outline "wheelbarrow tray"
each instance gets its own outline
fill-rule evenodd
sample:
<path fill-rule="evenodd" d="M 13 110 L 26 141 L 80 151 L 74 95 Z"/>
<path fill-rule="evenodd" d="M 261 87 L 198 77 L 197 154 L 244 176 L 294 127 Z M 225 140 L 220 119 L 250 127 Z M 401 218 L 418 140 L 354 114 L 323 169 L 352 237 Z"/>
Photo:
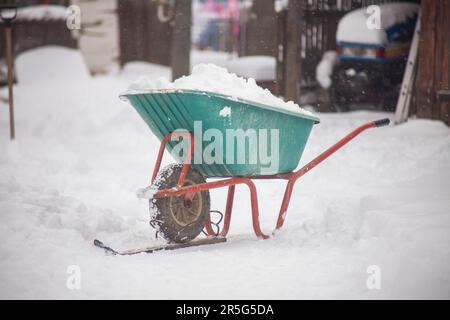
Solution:
<path fill-rule="evenodd" d="M 271 142 L 270 136 L 272 128 L 278 130 L 279 143 L 278 154 L 278 166 L 274 167 L 260 161 L 259 155 L 256 162 L 249 160 L 249 142 L 245 142 L 245 152 L 246 158 L 244 163 L 227 163 L 224 155 L 219 163 L 206 164 L 201 153 L 201 161 L 193 159 L 192 166 L 201 172 L 203 176 L 208 177 L 256 176 L 291 172 L 297 167 L 313 125 L 319 122 L 319 118 L 309 115 L 295 112 L 220 94 L 193 90 L 151 90 L 153 91 L 127 93 L 121 96 L 127 99 L 133 106 L 154 134 L 161 140 L 169 133 L 180 129 L 184 129 L 194 134 L 195 144 L 202 143 L 202 151 L 212 142 L 201 139 L 207 129 L 215 129 L 220 131 L 225 138 L 227 129 L 241 129 L 245 131 L 252 129 L 257 132 L 261 129 L 267 129 L 268 154 L 270 158 Z M 169 152 L 178 142 L 170 140 L 167 146 Z M 230 114 L 221 115 L 225 107 L 229 107 Z M 234 155 L 237 154 L 238 143 L 234 143 Z M 182 157 L 173 154 L 177 161 L 183 161 Z M 194 124 L 197 120 L 201 122 L 200 129 L 198 122 L 194 131 Z M 198 131 L 202 132 L 200 138 Z"/>

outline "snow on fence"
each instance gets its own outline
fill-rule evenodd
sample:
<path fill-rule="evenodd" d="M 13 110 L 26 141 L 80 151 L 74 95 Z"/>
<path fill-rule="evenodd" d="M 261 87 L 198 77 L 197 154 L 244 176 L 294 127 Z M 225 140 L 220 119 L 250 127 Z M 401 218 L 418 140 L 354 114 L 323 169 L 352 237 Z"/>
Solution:
<path fill-rule="evenodd" d="M 46 45 L 57 45 L 72 48 L 77 48 L 77 40 L 72 36 L 71 32 L 66 25 L 66 7 L 58 5 L 34 5 L 19 8 L 17 14 L 17 18 L 14 23 L 13 28 L 14 53 L 16 55 L 27 50 Z M 4 25 L 0 22 L 0 59 L 5 55 L 3 54 L 5 38 Z"/>

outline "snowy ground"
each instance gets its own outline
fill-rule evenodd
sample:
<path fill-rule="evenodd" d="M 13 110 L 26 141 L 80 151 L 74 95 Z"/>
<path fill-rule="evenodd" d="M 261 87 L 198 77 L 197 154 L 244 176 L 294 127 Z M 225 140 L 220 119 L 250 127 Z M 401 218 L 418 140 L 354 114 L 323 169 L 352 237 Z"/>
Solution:
<path fill-rule="evenodd" d="M 125 257 L 107 255 L 92 244 L 94 237 L 122 249 L 155 243 L 148 221 L 148 203 L 136 197 L 136 190 L 147 185 L 159 144 L 131 106 L 119 100 L 118 95 L 128 87 L 130 74 L 87 78 L 85 73 L 71 67 L 72 62 L 57 67 L 63 78 L 50 73 L 32 82 L 33 67 L 20 70 L 21 61 L 17 59 L 18 72 L 27 80 L 15 87 L 17 141 L 8 141 L 7 108 L 3 102 L 0 110 L 0 298 L 146 298 L 150 299 L 243 298 L 293 299 L 304 298 L 450 298 L 450 130 L 440 122 L 424 120 L 410 120 L 407 124 L 369 131 L 302 178 L 294 192 L 284 229 L 270 240 L 257 240 L 252 234 L 248 193 L 239 189 L 228 243 L 206 247 Z M 356 126 L 366 121 L 392 115 L 372 112 L 354 112 L 347 114 L 319 115 L 323 122 L 315 127 L 302 160 L 302 165 Z M 273 228 L 282 195 L 283 182 L 258 182 L 263 230 L 268 232 Z M 366 287 L 367 269 L 372 264 L 381 268 L 381 290 L 370 290 Z M 81 271 L 81 290 L 69 290 L 66 285 L 69 265 L 78 265 Z M 221 190 L 212 194 L 212 208 L 223 210 L 225 191 Z M 39 64 L 50 63 L 40 58 Z"/>

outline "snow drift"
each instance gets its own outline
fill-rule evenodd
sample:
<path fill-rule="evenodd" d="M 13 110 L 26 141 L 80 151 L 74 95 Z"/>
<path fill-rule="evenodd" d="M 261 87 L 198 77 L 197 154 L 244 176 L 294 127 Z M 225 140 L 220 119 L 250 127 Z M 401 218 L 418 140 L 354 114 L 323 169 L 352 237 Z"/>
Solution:
<path fill-rule="evenodd" d="M 37 84 L 43 81 L 86 81 L 90 76 L 89 71 L 80 52 L 72 49 L 56 46 L 47 46 L 23 52 L 16 59 L 16 69 L 18 81 L 22 84 Z"/>

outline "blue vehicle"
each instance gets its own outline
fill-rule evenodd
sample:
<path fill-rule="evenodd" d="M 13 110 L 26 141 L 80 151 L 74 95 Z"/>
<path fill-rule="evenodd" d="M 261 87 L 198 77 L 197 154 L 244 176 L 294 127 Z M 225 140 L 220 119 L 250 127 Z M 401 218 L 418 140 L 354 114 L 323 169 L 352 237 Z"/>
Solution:
<path fill-rule="evenodd" d="M 417 19 L 419 9 L 419 5 L 413 3 L 399 2 L 381 5 L 373 8 L 364 8 L 352 11 L 345 15 L 339 23 L 337 33 L 337 50 L 338 60 L 333 70 L 332 78 L 331 97 L 336 111 L 347 111 L 355 107 L 360 108 L 365 105 L 370 105 L 379 110 L 393 111 L 395 108 Z"/>

